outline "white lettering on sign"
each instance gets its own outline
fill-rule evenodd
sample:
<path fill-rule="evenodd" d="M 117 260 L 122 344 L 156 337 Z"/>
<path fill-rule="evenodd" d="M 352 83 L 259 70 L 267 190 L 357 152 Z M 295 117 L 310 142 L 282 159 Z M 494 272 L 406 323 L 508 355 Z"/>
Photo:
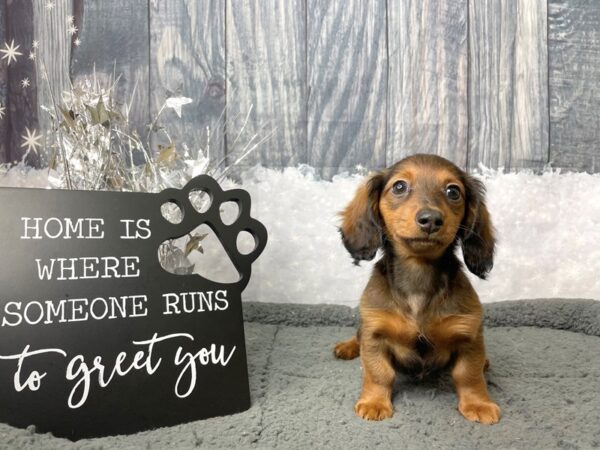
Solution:
<path fill-rule="evenodd" d="M 190 395 L 195 388 L 197 376 L 197 364 L 204 366 L 211 364 L 214 365 L 219 364 L 226 367 L 232 357 L 237 347 L 233 346 L 228 356 L 223 345 L 218 346 L 211 344 L 210 348 L 203 348 L 195 353 L 183 352 L 181 347 L 178 348 L 175 357 L 175 364 L 179 366 L 183 364 L 183 368 L 177 380 L 175 387 L 175 394 L 180 398 L 184 398 Z M 189 378 L 187 384 L 187 389 L 179 387 L 187 374 Z"/>
<path fill-rule="evenodd" d="M 147 295 L 128 295 L 130 296 L 110 297 L 106 298 L 102 297 L 94 297 L 91 301 L 87 298 L 62 299 L 54 302 L 49 300 L 44 302 L 30 301 L 25 303 L 17 301 L 9 301 L 4 306 L 1 326 L 15 327 L 24 323 L 31 325 L 39 324 L 43 319 L 45 324 L 85 321 L 90 319 L 97 320 L 148 316 Z"/>
<path fill-rule="evenodd" d="M 24 359 L 30 356 L 47 353 L 58 353 L 66 357 L 67 355 L 63 350 L 57 349 L 43 349 L 29 352 L 30 345 L 26 345 L 22 353 L 14 355 L 0 356 L 0 360 L 7 360 L 18 359 L 17 370 L 14 375 L 13 379 L 14 387 L 17 392 L 20 392 L 27 388 L 32 391 L 36 391 L 40 388 L 41 380 L 48 374 L 44 372 L 41 374 L 37 371 L 32 371 L 26 379 L 24 383 L 21 382 L 21 370 Z"/>
<path fill-rule="evenodd" d="M 149 239 L 151 236 L 151 232 L 149 227 L 150 223 L 150 219 L 140 219 L 136 220 L 130 219 L 123 219 L 119 221 L 125 225 L 125 235 L 121 235 L 121 239 Z M 131 230 L 131 225 L 134 224 L 134 230 Z"/>
<path fill-rule="evenodd" d="M 176 333 L 160 336 L 156 333 L 149 339 L 132 342 L 133 346 L 143 347 L 132 355 L 124 351 L 118 353 L 113 363 L 108 365 L 101 356 L 91 357 L 91 362 L 82 355 L 77 355 L 71 358 L 67 364 L 64 376 L 66 380 L 74 382 L 69 394 L 67 401 L 69 408 L 76 409 L 84 405 L 87 400 L 94 385 L 103 388 L 107 388 L 116 377 L 123 377 L 134 371 L 144 371 L 150 376 L 156 373 L 164 360 L 153 355 L 155 345 L 164 341 L 183 338 L 189 341 L 194 341 L 194 337 L 187 333 Z M 196 389 L 198 366 L 219 365 L 224 367 L 228 365 L 236 350 L 236 345 L 227 350 L 224 345 L 213 344 L 191 351 L 184 350 L 183 346 L 178 346 L 172 363 L 181 369 L 174 385 L 175 395 L 180 398 L 187 397 Z M 48 374 L 33 370 L 23 378 L 22 369 L 24 360 L 41 354 L 56 353 L 64 357 L 69 357 L 64 350 L 56 348 L 49 348 L 30 351 L 30 345 L 26 345 L 21 353 L 10 355 L 0 355 L 0 360 L 17 360 L 17 368 L 13 378 L 14 389 L 18 392 L 28 389 L 35 392 L 40 389 L 43 378 Z"/>
<path fill-rule="evenodd" d="M 123 256 L 119 257 L 107 256 L 102 257 L 53 258 L 50 258 L 45 262 L 36 257 L 38 279 L 43 280 L 49 280 L 53 279 L 60 280 L 95 279 L 100 278 L 124 278 L 139 277 L 140 273 L 139 264 L 141 259 L 137 256 Z"/>
<path fill-rule="evenodd" d="M 102 229 L 104 222 L 104 218 L 81 218 L 75 219 L 50 217 L 52 218 L 39 218 L 21 217 L 23 224 L 23 234 L 19 237 L 22 239 L 42 239 L 45 237 L 51 239 L 73 239 L 104 239 L 104 233 Z"/>
<path fill-rule="evenodd" d="M 217 311 L 226 310 L 229 305 L 227 298 L 227 290 L 219 290 L 214 292 L 212 291 L 200 292 L 166 293 L 162 295 L 164 302 L 163 315 L 211 311 Z"/>
<path fill-rule="evenodd" d="M 157 261 L 141 264 L 132 242 L 119 241 L 120 245 L 115 245 L 115 239 L 128 240 L 147 240 L 151 238 L 150 219 L 121 219 L 107 227 L 107 234 L 117 231 L 108 243 L 87 243 L 71 241 L 71 245 L 63 240 L 105 239 L 105 218 L 21 217 L 16 232 L 22 240 L 49 240 L 42 245 L 38 242 L 31 242 L 29 246 L 47 250 L 40 255 L 33 254 L 28 262 L 36 299 L 24 301 L 20 298 L 5 300 L 0 298 L 0 327 L 37 326 L 45 330 L 50 325 L 78 322 L 133 318 L 148 316 L 148 308 L 151 303 L 160 308 L 156 301 L 149 303 L 147 295 L 123 295 L 107 296 L 101 288 L 103 279 L 114 280 L 110 284 L 118 291 L 120 286 L 126 294 L 130 294 L 130 286 L 144 286 L 143 280 L 120 281 L 127 278 L 141 278 L 144 269 L 152 269 Z M 143 376 L 153 376 L 163 364 L 170 364 L 175 372 L 172 379 L 174 395 L 178 398 L 186 398 L 195 391 L 202 366 L 228 366 L 238 348 L 234 345 L 209 342 L 197 343 L 193 335 L 186 332 L 169 333 L 163 330 L 164 336 L 154 332 L 149 339 L 125 342 L 126 348 L 108 349 L 110 356 L 98 349 L 99 355 L 88 350 L 88 337 L 82 337 L 83 342 L 70 350 L 73 339 L 63 340 L 64 344 L 50 344 L 53 334 L 18 334 L 26 339 L 35 337 L 50 347 L 31 350 L 32 342 L 17 340 L 16 349 L 7 350 L 8 355 L 0 355 L 0 361 L 14 361 L 13 385 L 16 392 L 37 391 L 55 382 L 56 376 L 65 378 L 69 391 L 64 397 L 69 408 L 76 409 L 85 405 L 95 389 L 108 388 L 114 380 L 137 372 Z M 228 290 L 177 292 L 163 292 L 177 287 L 160 289 L 163 302 L 162 315 L 173 315 L 197 313 L 214 313 L 229 309 Z M 104 295 L 81 297 L 81 288 L 88 286 L 90 290 L 99 289 Z M 56 300 L 47 300 L 45 286 L 40 282 L 53 281 L 66 283 L 46 283 L 51 292 L 59 292 Z M 115 256 L 84 256 L 90 248 L 109 249 L 102 252 Z M 55 258 L 56 250 L 74 247 L 73 254 Z M 80 328 L 72 327 L 85 333 L 96 328 L 81 324 Z M 154 318 L 177 322 L 174 317 L 162 317 L 159 310 Z M 91 338 L 101 340 L 103 336 L 92 330 Z M 91 283 L 86 282 L 70 284 L 73 280 L 99 280 Z M 116 328 L 117 342 L 121 342 L 120 328 Z M 64 365 L 54 364 L 53 358 L 60 358 Z M 156 276 L 155 271 L 150 270 L 150 276 Z M 60 372 L 49 374 L 58 367 Z M 106 327 L 106 332 L 111 333 L 111 327 Z M 182 288 L 180 283 L 170 285 Z M 7 335 L 12 336 L 16 330 L 12 330 Z M 123 252 L 131 256 L 120 256 Z M 40 364 L 36 371 L 35 362 Z"/>

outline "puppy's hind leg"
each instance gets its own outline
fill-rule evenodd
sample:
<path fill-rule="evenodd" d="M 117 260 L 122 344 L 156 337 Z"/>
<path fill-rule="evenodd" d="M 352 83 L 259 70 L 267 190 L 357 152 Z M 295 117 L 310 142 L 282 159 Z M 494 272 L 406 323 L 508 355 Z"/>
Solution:
<path fill-rule="evenodd" d="M 349 360 L 354 359 L 359 356 L 360 352 L 360 347 L 359 342 L 357 336 L 353 336 L 351 339 L 344 341 L 339 342 L 335 345 L 334 352 L 335 357 L 340 359 Z"/>

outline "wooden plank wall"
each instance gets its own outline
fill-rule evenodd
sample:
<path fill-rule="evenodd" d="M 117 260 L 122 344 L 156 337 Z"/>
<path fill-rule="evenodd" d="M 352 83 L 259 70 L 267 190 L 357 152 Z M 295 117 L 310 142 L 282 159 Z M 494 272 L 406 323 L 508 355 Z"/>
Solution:
<path fill-rule="evenodd" d="M 389 99 L 387 161 L 391 162 L 416 152 L 434 153 L 449 158 L 464 168 L 467 160 L 468 109 L 467 104 L 467 44 L 468 40 L 467 11 L 467 0 L 444 1 L 436 0 L 427 0 L 420 2 L 402 0 L 388 10 L 389 56 Z"/>
<path fill-rule="evenodd" d="M 499 1 L 495 0 L 476 0 L 469 3 L 469 81 L 469 167 L 474 168 L 481 163 L 488 167 L 509 169 L 514 168 L 528 168 L 541 169 L 548 162 L 549 128 L 548 105 L 548 70 L 546 28 L 546 2 L 538 2 L 533 8 L 530 0 Z"/>
<path fill-rule="evenodd" d="M 118 0 L 86 1 L 81 0 L 74 0 L 76 25 L 80 29 L 75 37 L 80 38 L 81 44 L 72 46 L 72 56 L 70 64 L 70 76 L 74 86 L 94 76 L 103 84 L 110 85 L 116 77 L 120 77 L 116 92 L 120 100 L 124 103 L 131 104 L 130 120 L 141 136 L 145 136 L 146 125 L 150 122 L 149 78 L 148 5 L 146 0 L 129 0 L 125 2 Z"/>
<path fill-rule="evenodd" d="M 37 84 L 35 65 L 28 57 L 34 38 L 33 0 L 25 0 L 16 2 L 9 2 L 5 3 L 6 31 L 6 39 L 8 45 L 12 44 L 14 39 L 14 47 L 18 46 L 17 50 L 21 55 L 9 62 L 8 57 L 1 61 L 6 71 L 6 82 L 5 87 L 7 91 L 6 107 L 6 115 L 1 121 L 6 121 L 7 135 L 2 137 L 8 150 L 7 161 L 20 161 L 25 155 L 21 136 L 25 135 L 27 130 L 35 130 L 39 129 L 37 94 Z M 27 162 L 36 166 L 39 162 L 38 155 L 31 153 L 27 158 Z M 23 88 L 21 84 L 28 80 L 32 85 L 28 88 Z"/>
<path fill-rule="evenodd" d="M 4 64 L 0 64 L 0 108 L 4 108 L 0 114 L 0 163 L 5 162 L 10 160 L 10 147 L 9 118 L 5 118 L 8 112 L 6 109 L 8 98 L 8 67 Z M 1 5 L 0 8 L 0 36 L 6 36 L 7 32 L 6 28 L 7 22 L 7 11 L 5 5 Z"/>
<path fill-rule="evenodd" d="M 268 161 L 268 165 L 279 167 L 291 166 L 308 162 L 306 119 L 307 114 L 306 7 L 304 0 L 229 0 L 226 4 L 227 99 L 227 151 L 237 154 L 244 150 L 248 142 L 256 142 L 260 137 L 271 133 L 272 137 L 262 145 L 244 162 L 248 165 Z"/>
<path fill-rule="evenodd" d="M 32 4 L 33 8 L 33 23 L 34 37 L 38 42 L 38 49 L 31 49 L 36 53 L 35 66 L 35 76 L 37 91 L 37 105 L 52 105 L 52 98 L 60 99 L 64 91 L 70 88 L 69 66 L 71 59 L 71 42 L 67 17 L 72 16 L 73 0 L 65 0 L 56 3 L 52 9 L 46 9 L 45 3 L 33 0 Z M 40 130 L 50 129 L 51 123 L 49 115 L 39 111 L 38 116 L 38 126 Z M 36 36 L 52 36 L 52 39 L 43 39 Z M 47 156 L 42 153 L 41 157 Z"/>
<path fill-rule="evenodd" d="M 155 118 L 168 95 L 179 94 L 192 98 L 193 102 L 185 106 L 181 119 L 172 109 L 165 110 L 162 117 L 169 123 L 169 135 L 178 143 L 187 143 L 191 150 L 199 148 L 206 149 L 214 159 L 221 160 L 225 155 L 224 145 L 225 111 L 226 100 L 225 91 L 225 11 L 220 0 L 151 0 L 149 9 L 150 57 L 150 87 L 148 95 L 150 102 L 150 117 Z"/>
<path fill-rule="evenodd" d="M 577 171 L 600 172 L 600 2 L 592 0 L 554 0 L 548 3 L 548 22 L 549 91 L 551 123 L 550 134 L 550 156 L 555 166 Z"/>
<path fill-rule="evenodd" d="M 359 164 L 369 167 L 383 167 L 386 163 L 386 122 L 388 77 L 387 68 L 386 2 L 366 2 L 359 0 L 343 2 L 324 2 L 320 0 L 307 0 L 307 73 L 308 95 L 307 99 L 308 161 L 310 165 L 321 168 L 323 176 L 328 177 L 338 172 L 341 167 L 352 167 Z"/>
<path fill-rule="evenodd" d="M 104 81 L 120 74 L 118 95 L 129 102 L 135 89 L 130 118 L 141 135 L 169 95 L 183 95 L 191 98 L 180 119 L 173 110 L 163 111 L 162 118 L 178 145 L 185 142 L 190 149 L 210 149 L 212 158 L 234 160 L 246 149 L 267 138 L 244 163 L 280 167 L 308 164 L 318 168 L 325 178 L 360 165 L 370 169 L 381 168 L 413 152 L 430 152 L 445 156 L 466 168 L 542 169 L 548 164 L 574 170 L 600 172 L 600 2 L 589 0 L 286 0 L 134 0 L 126 3 L 118 0 L 0 0 L 0 49 L 14 40 L 22 54 L 9 65 L 6 58 L 0 60 L 0 105 L 6 108 L 6 116 L 0 120 L 0 161 L 14 161 L 23 157 L 22 137 L 26 130 L 45 131 L 49 122 L 40 105 L 94 73 Z M 28 58 L 34 39 L 40 43 L 35 61 Z M 66 24 L 72 14 L 77 31 L 71 37 Z M 42 61 L 51 84 L 43 83 Z M 32 165 L 41 163 L 34 153 L 27 160 Z M 26 89 L 20 85 L 25 77 L 33 83 Z"/>

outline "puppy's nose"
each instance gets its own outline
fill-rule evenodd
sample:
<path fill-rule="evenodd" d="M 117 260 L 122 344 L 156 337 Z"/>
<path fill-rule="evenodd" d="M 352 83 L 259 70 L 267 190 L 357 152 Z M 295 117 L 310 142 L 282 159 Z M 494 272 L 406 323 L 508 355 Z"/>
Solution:
<path fill-rule="evenodd" d="M 424 231 L 429 234 L 435 233 L 440 229 L 443 224 L 443 218 L 441 212 L 431 209 L 422 209 L 417 213 L 416 217 L 416 221 L 420 229 Z"/>

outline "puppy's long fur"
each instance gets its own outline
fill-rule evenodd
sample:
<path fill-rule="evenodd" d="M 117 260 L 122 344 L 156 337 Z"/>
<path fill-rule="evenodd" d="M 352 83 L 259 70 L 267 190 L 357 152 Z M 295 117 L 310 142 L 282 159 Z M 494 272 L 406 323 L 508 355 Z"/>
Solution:
<path fill-rule="evenodd" d="M 359 188 L 354 198 L 342 213 L 341 231 L 343 243 L 356 262 L 373 259 L 379 249 L 383 250 L 381 259 L 377 262 L 360 301 L 361 322 L 357 335 L 349 340 L 337 344 L 334 353 L 338 358 L 351 359 L 360 355 L 363 368 L 362 394 L 355 406 L 356 413 L 364 419 L 379 420 L 393 416 L 391 397 L 397 369 L 416 379 L 420 379 L 441 369 L 450 368 L 458 396 L 458 410 L 469 420 L 492 424 L 500 420 L 500 409 L 489 397 L 484 376 L 488 364 L 485 354 L 482 323 L 482 307 L 455 254 L 456 247 L 461 245 L 466 268 L 483 279 L 493 266 L 494 234 L 484 199 L 484 187 L 479 181 L 466 174 L 449 161 L 435 155 L 413 155 L 376 174 Z"/>

